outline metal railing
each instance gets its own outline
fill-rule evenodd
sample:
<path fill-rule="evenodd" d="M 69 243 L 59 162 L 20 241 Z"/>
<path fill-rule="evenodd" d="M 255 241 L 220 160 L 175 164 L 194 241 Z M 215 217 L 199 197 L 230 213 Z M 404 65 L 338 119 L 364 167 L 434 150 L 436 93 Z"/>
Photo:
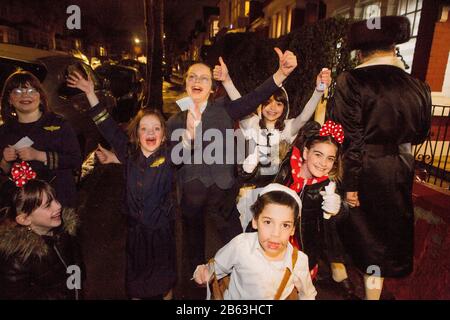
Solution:
<path fill-rule="evenodd" d="M 432 126 L 430 136 L 420 145 L 414 146 L 413 151 L 416 162 L 416 174 L 419 179 L 438 186 L 450 189 L 450 161 L 449 157 L 450 153 L 450 106 L 433 105 L 432 110 Z"/>

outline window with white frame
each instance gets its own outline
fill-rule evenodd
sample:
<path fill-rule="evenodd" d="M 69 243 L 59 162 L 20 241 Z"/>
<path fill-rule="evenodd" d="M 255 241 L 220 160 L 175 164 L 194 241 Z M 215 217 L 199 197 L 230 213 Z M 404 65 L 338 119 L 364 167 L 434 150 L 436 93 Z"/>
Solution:
<path fill-rule="evenodd" d="M 417 37 L 421 14 L 423 0 L 399 0 L 398 5 L 398 15 L 406 16 L 409 20 L 411 25 L 411 38 L 408 42 L 398 45 L 401 53 L 406 63 L 410 68 L 405 71 L 410 73 L 412 68 L 414 53 Z"/>
<path fill-rule="evenodd" d="M 379 2 L 375 3 L 369 4 L 363 7 L 363 19 L 368 19 L 373 17 L 377 17 L 381 16 L 381 4 L 382 3 Z"/>

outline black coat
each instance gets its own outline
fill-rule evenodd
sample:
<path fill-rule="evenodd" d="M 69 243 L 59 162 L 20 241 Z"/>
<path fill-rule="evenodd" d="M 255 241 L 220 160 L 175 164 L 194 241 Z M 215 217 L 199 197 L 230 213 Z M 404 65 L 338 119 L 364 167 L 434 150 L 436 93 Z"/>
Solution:
<path fill-rule="evenodd" d="M 81 281 L 84 277 L 84 270 L 79 247 L 75 236 L 78 219 L 74 211 L 65 209 L 62 215 L 63 222 L 61 226 L 55 229 L 53 236 L 41 236 L 14 222 L 4 222 L 0 227 L 0 299 L 42 299 L 47 300 L 80 299 L 80 290 L 68 288 L 67 283 L 69 276 L 75 275 L 74 271 L 66 268 L 72 265 L 79 266 L 81 273 Z"/>
<path fill-rule="evenodd" d="M 75 173 L 80 171 L 82 160 L 79 144 L 76 136 L 70 124 L 57 114 L 51 113 L 44 113 L 38 121 L 31 123 L 21 123 L 13 121 L 0 127 L 0 152 L 9 145 L 13 145 L 27 135 L 34 143 L 32 147 L 36 149 L 47 153 L 47 166 L 39 161 L 29 161 L 32 168 L 37 174 L 37 178 L 49 182 L 56 191 L 57 198 L 64 207 L 76 207 L 77 197 L 75 179 Z M 7 171 L 6 175 L 10 175 Z"/>
<path fill-rule="evenodd" d="M 413 261 L 413 225 L 414 221 L 412 197 L 412 189 L 414 170 L 414 160 L 412 154 L 400 152 L 399 145 L 407 143 L 418 144 L 424 141 L 430 131 L 431 113 L 431 98 L 429 86 L 414 78 L 398 67 L 390 65 L 373 65 L 359 68 L 343 73 L 338 77 L 332 110 L 333 118 L 343 125 L 345 136 L 343 147 L 343 166 L 344 170 L 343 183 L 344 191 L 358 191 L 361 206 L 351 210 L 343 235 L 349 253 L 362 272 L 370 272 L 369 267 L 373 266 L 380 269 L 381 276 L 389 277 L 406 276 L 412 271 Z"/>
<path fill-rule="evenodd" d="M 342 205 L 339 213 L 329 219 L 324 219 L 322 207 L 323 198 L 320 192 L 325 190 L 325 188 L 330 182 L 329 178 L 323 181 L 304 186 L 299 195 L 302 202 L 301 219 L 300 227 L 296 226 L 295 237 L 303 252 L 308 255 L 309 269 L 313 269 L 320 259 L 328 263 L 345 263 L 345 251 L 338 232 L 338 228 L 346 214 L 346 209 Z M 292 152 L 290 151 L 280 165 L 280 171 L 273 182 L 289 186 L 293 183 L 291 171 L 290 160 Z"/>

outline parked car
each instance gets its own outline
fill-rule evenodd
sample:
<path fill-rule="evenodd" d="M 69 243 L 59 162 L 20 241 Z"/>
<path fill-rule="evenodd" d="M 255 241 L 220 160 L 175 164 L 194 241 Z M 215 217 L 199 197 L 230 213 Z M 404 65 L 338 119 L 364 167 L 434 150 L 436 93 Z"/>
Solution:
<path fill-rule="evenodd" d="M 34 74 L 41 82 L 48 96 L 49 107 L 56 113 L 61 115 L 71 123 L 78 137 L 83 155 L 86 155 L 96 148 L 98 142 L 102 140 L 101 136 L 94 124 L 85 111 L 89 108 L 89 104 L 85 95 L 80 90 L 68 87 L 66 84 L 66 77 L 71 70 L 76 70 L 89 76 L 94 80 L 96 94 L 109 111 L 113 113 L 116 106 L 116 100 L 103 81 L 98 76 L 91 67 L 79 59 L 63 52 L 53 51 L 49 51 L 26 47 L 8 44 L 0 44 L 0 88 L 3 88 L 4 83 L 8 76 L 17 70 L 25 70 Z"/>
<path fill-rule="evenodd" d="M 134 116 L 140 108 L 144 99 L 144 94 L 145 82 L 140 72 L 136 68 L 112 64 L 104 64 L 96 68 L 96 72 L 103 78 L 109 80 L 111 91 L 117 101 L 117 107 L 115 110 L 114 117 L 120 122 L 128 122 L 130 118 Z"/>

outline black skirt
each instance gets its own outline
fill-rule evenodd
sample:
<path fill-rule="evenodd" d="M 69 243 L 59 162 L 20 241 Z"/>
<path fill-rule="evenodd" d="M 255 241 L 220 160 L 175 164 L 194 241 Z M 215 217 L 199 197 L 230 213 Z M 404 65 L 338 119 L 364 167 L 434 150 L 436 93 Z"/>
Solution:
<path fill-rule="evenodd" d="M 130 223 L 128 227 L 127 244 L 127 256 L 126 285 L 127 293 L 130 298 L 137 298 L 144 299 L 166 294 L 174 286 L 176 279 L 176 249 L 174 227 L 173 221 L 159 228 L 153 228 L 140 224 L 136 224 Z"/>

